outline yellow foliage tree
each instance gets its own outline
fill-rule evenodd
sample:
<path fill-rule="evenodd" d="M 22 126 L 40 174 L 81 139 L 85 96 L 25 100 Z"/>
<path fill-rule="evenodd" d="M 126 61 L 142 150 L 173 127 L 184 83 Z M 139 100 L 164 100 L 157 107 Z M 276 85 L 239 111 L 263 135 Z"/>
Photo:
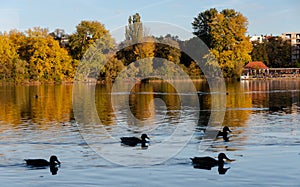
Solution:
<path fill-rule="evenodd" d="M 27 53 L 29 54 L 27 60 L 29 64 L 29 75 L 31 80 L 42 81 L 62 81 L 68 78 L 72 78 L 74 75 L 74 71 L 72 67 L 72 58 L 69 56 L 67 51 L 59 46 L 59 43 L 50 36 L 48 35 L 46 29 L 34 28 L 33 30 L 29 29 L 27 32 L 28 35 L 27 40 Z"/>
<path fill-rule="evenodd" d="M 0 38 L 0 80 L 8 81 L 13 79 L 14 77 L 12 70 L 13 70 L 15 61 L 18 59 L 18 55 L 16 51 L 16 49 L 12 43 L 6 35 L 1 35 Z"/>
<path fill-rule="evenodd" d="M 195 18 L 195 22 L 193 24 L 196 31 L 201 30 L 199 31 L 205 30 L 205 35 L 209 40 L 209 47 L 212 54 L 215 55 L 216 59 L 219 63 L 219 65 L 222 70 L 225 77 L 239 77 L 242 71 L 244 65 L 251 60 L 250 52 L 252 51 L 252 45 L 249 39 L 246 35 L 248 22 L 246 17 L 232 9 L 225 9 L 220 12 L 216 12 L 215 8 L 198 15 L 201 17 Z M 200 18 L 210 17 L 208 19 L 200 19 Z M 196 33 L 203 33 L 201 32 L 193 32 Z M 199 36 L 201 39 L 202 35 Z"/>

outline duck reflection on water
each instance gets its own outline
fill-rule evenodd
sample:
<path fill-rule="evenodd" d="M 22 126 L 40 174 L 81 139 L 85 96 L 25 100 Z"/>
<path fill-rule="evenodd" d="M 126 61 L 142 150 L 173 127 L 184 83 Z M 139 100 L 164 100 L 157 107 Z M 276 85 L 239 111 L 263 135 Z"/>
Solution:
<path fill-rule="evenodd" d="M 215 159 L 211 157 L 205 156 L 207 157 L 197 157 L 191 158 L 194 168 L 199 169 L 211 170 L 214 167 L 218 166 L 218 170 L 219 174 L 225 174 L 230 167 L 226 168 L 224 168 L 224 159 L 226 159 L 226 161 L 235 161 L 231 159 L 230 159 L 223 153 L 219 153 L 218 158 L 218 160 Z"/>
<path fill-rule="evenodd" d="M 227 142 L 229 141 L 228 132 L 232 132 L 229 128 L 228 126 L 224 126 L 222 131 L 219 131 L 216 137 L 222 136 L 224 141 Z"/>

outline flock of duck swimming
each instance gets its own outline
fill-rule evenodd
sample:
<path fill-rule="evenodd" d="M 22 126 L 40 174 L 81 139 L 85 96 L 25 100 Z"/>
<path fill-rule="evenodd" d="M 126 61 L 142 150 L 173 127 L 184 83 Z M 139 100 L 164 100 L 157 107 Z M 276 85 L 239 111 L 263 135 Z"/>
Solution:
<path fill-rule="evenodd" d="M 211 157 L 198 157 L 190 158 L 194 167 L 194 168 L 205 169 L 209 170 L 213 167 L 218 166 L 218 170 L 219 174 L 225 174 L 226 172 L 229 168 L 224 168 L 225 159 L 228 163 L 235 160 L 230 159 L 223 153 L 219 153 L 218 158 L 219 159 L 215 159 Z M 26 162 L 27 166 L 32 167 L 50 167 L 50 170 L 53 175 L 57 174 L 58 168 L 58 166 L 59 168 L 61 163 L 56 156 L 52 155 L 49 161 L 48 161 L 44 159 L 24 159 Z M 139 144 L 143 147 L 147 147 L 150 139 L 147 135 L 148 134 L 143 134 L 142 133 L 141 138 L 135 137 L 121 137 L 121 142 L 123 145 L 130 146 L 135 146 Z M 229 134 L 227 133 L 232 131 L 226 126 L 225 126 L 222 131 L 218 131 L 217 137 L 221 136 L 222 138 L 223 136 L 224 141 L 229 141 L 228 135 Z"/>

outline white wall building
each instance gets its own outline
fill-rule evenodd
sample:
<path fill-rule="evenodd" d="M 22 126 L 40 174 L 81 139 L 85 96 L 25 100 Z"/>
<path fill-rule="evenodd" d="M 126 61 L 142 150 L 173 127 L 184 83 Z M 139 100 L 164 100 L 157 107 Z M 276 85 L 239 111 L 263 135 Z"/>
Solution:
<path fill-rule="evenodd" d="M 256 36 L 251 36 L 250 39 L 251 42 L 258 41 L 260 43 L 262 43 L 264 41 L 265 37 L 266 36 L 260 35 L 258 36 L 254 35 Z"/>

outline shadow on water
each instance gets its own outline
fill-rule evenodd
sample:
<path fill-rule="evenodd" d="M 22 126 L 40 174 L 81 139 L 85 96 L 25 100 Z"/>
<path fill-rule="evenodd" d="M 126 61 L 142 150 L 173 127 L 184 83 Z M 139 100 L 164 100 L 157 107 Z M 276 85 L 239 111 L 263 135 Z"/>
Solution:
<path fill-rule="evenodd" d="M 23 163 L 21 164 L 14 164 L 0 165 L 0 168 L 19 168 L 24 167 L 29 170 L 42 170 L 49 169 L 51 175 L 57 175 L 58 171 L 60 166 L 44 166 L 36 167 L 25 164 L 27 163 Z"/>
<path fill-rule="evenodd" d="M 59 166 L 46 166 L 38 167 L 23 165 L 30 170 L 40 170 L 49 169 L 51 175 L 57 175 L 59 168 Z"/>
<path fill-rule="evenodd" d="M 220 165 L 222 166 L 218 166 L 218 172 L 221 176 L 222 175 L 226 174 L 227 170 L 231 169 L 229 168 L 231 167 L 224 168 L 224 165 Z M 205 167 L 198 165 L 196 165 L 192 166 L 196 169 L 210 170 L 214 167 Z"/>

